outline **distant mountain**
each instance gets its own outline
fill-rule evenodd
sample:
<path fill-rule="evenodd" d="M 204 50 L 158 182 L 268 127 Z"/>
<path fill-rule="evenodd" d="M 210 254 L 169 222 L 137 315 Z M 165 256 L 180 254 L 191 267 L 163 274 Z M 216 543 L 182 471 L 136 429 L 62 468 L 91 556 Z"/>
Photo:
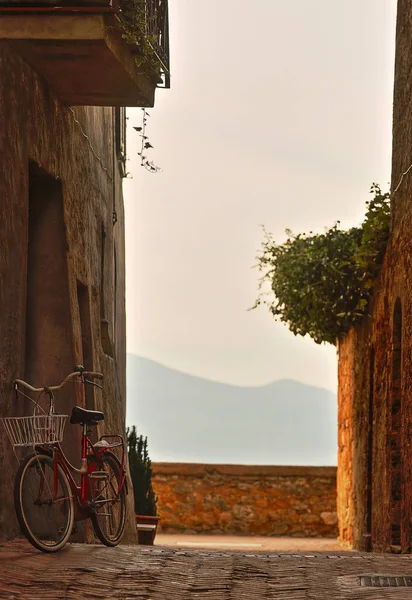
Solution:
<path fill-rule="evenodd" d="M 154 461 L 230 463 L 235 464 L 312 465 L 335 465 L 337 458 L 337 401 L 335 393 L 291 380 L 280 380 L 261 387 L 242 387 L 220 383 L 187 374 L 168 368 L 150 360 L 129 353 L 127 360 L 127 425 L 135 424 L 140 432 L 148 436 L 150 456 Z"/>

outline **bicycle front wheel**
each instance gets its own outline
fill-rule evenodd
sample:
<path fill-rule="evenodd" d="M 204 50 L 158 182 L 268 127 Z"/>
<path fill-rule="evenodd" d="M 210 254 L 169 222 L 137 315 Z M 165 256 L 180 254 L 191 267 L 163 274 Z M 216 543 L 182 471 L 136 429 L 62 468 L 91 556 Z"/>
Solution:
<path fill-rule="evenodd" d="M 74 509 L 73 498 L 68 480 L 64 472 L 58 464 L 57 469 L 57 478 L 55 482 L 54 461 L 50 455 L 34 453 L 30 455 L 21 463 L 15 479 L 14 498 L 16 514 L 22 531 L 32 545 L 43 552 L 55 552 L 63 548 L 71 534 L 74 520 Z"/>
<path fill-rule="evenodd" d="M 92 500 L 94 505 L 94 512 L 91 517 L 94 530 L 96 535 L 102 543 L 108 546 L 116 546 L 122 538 L 125 526 L 126 510 L 126 487 L 121 475 L 121 467 L 119 462 L 113 454 L 107 452 L 102 455 L 98 462 L 93 455 L 88 457 L 91 473 L 89 474 Z M 93 471 L 95 469 L 101 473 L 102 479 L 93 479 Z"/>

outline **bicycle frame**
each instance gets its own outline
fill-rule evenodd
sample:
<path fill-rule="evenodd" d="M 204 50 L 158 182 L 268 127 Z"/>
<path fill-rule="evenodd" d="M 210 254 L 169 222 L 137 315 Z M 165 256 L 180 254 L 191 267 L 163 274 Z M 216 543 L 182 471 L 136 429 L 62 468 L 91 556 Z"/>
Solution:
<path fill-rule="evenodd" d="M 98 443 L 93 445 L 89 438 L 90 431 L 88 424 L 83 424 L 81 444 L 81 469 L 77 468 L 69 462 L 62 449 L 60 442 L 35 445 L 35 452 L 53 453 L 54 469 L 53 496 L 56 500 L 58 488 L 58 467 L 60 466 L 67 477 L 72 493 L 72 497 L 76 498 L 80 509 L 86 513 L 85 518 L 89 516 L 90 510 L 95 508 L 96 500 L 91 497 L 91 476 L 94 471 L 98 471 L 97 465 L 101 462 L 101 458 L 104 453 L 112 455 L 115 461 L 119 463 L 120 471 L 120 480 L 117 491 L 116 498 L 120 495 L 124 485 L 126 485 L 126 494 L 128 493 L 126 475 L 124 467 L 125 448 L 123 438 L 119 435 L 107 435 L 101 436 Z M 97 372 L 87 371 L 81 366 L 77 366 L 75 371 L 69 375 L 58 385 L 36 388 L 20 379 L 14 380 L 14 388 L 17 397 L 20 385 L 33 392 L 39 393 L 39 397 L 43 394 L 49 395 L 49 415 L 54 415 L 54 391 L 59 390 L 69 382 L 80 377 L 81 384 L 90 384 L 101 388 L 101 386 L 90 379 L 102 379 L 103 375 Z M 119 460 L 115 453 L 110 450 L 115 447 L 121 447 L 121 459 Z M 73 473 L 81 474 L 80 486 L 78 486 L 74 478 Z M 30 400 L 39 408 L 39 402 L 23 394 Z M 95 462 L 88 461 L 88 456 L 94 456 Z M 103 503 L 109 500 L 96 501 Z M 116 440 L 109 444 L 108 440 Z M 43 491 L 41 483 L 40 495 Z M 41 408 L 42 413 L 46 414 Z M 58 501 L 68 499 L 64 498 Z M 103 440 L 106 444 L 101 443 Z"/>
<path fill-rule="evenodd" d="M 86 423 L 83 427 L 81 444 L 82 442 L 81 468 L 79 469 L 73 466 L 65 455 L 59 442 L 52 445 L 40 446 L 36 447 L 36 451 L 40 452 L 46 450 L 48 453 L 51 449 L 53 453 L 54 471 L 54 486 L 53 495 L 55 499 L 58 492 L 58 467 L 60 466 L 66 475 L 69 482 L 73 497 L 77 500 L 78 506 L 85 513 L 76 520 L 80 520 L 90 517 L 90 511 L 95 508 L 92 504 L 90 476 L 96 469 L 100 461 L 103 454 L 109 454 L 113 456 L 116 461 L 120 463 L 120 480 L 117 491 L 116 497 L 119 497 L 124 485 L 128 494 L 126 475 L 124 467 L 124 459 L 125 451 L 123 438 L 119 435 L 105 435 L 100 437 L 99 441 L 111 439 L 116 440 L 110 447 L 121 447 L 122 453 L 121 460 L 106 446 L 98 447 L 94 447 L 89 438 L 89 429 Z M 80 486 L 76 483 L 73 475 L 73 472 L 81 475 Z M 95 456 L 96 463 L 88 463 L 88 456 Z M 103 504 L 109 501 L 104 499 L 102 500 L 93 500 L 94 504 L 98 503 Z M 63 501 L 68 498 L 59 498 L 59 501 Z"/>
<path fill-rule="evenodd" d="M 64 546 L 75 531 L 74 522 L 90 519 L 95 536 L 106 546 L 116 546 L 122 538 L 126 522 L 128 485 L 125 468 L 125 441 L 121 435 L 102 435 L 96 442 L 91 440 L 92 428 L 104 419 L 104 414 L 96 410 L 88 410 L 78 406 L 72 410 L 70 422 L 83 428 L 80 441 L 81 459 L 79 468 L 70 463 L 63 450 L 64 430 L 68 415 L 55 412 L 54 393 L 70 382 L 102 388 L 95 380 L 103 380 L 103 373 L 87 371 L 79 364 L 59 385 L 35 387 L 20 379 L 15 379 L 13 384 L 16 396 L 22 395 L 34 404 L 33 415 L 6 417 L 0 420 L 12 445 L 15 456 L 19 459 L 18 448 L 31 448 L 34 453 L 24 455 L 16 475 L 14 500 L 17 518 L 23 533 L 34 547 L 45 552 L 56 552 Z M 45 395 L 49 400 L 49 407 L 44 406 Z M 23 388 L 32 393 L 28 395 Z"/>

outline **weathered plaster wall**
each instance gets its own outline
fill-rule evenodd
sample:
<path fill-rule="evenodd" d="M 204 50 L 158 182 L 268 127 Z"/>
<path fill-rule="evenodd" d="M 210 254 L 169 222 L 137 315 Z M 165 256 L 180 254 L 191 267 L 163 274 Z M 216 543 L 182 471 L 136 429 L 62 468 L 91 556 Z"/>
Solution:
<path fill-rule="evenodd" d="M 86 368 L 104 372 L 104 391 L 94 390 L 90 402 L 106 413 L 106 422 L 99 428 L 101 433 L 123 431 L 125 412 L 125 300 L 124 217 L 120 175 L 113 149 L 113 108 L 71 108 L 59 101 L 41 78 L 6 43 L 0 42 L 0 292 L 0 415 L 14 415 L 23 413 L 23 403 L 15 401 L 11 385 L 15 377 L 25 377 L 30 370 L 39 379 L 33 385 L 54 384 L 70 372 L 75 364 L 82 364 L 84 359 L 78 295 L 78 285 L 87 290 L 86 310 L 89 314 L 91 338 L 88 351 L 92 364 L 85 364 Z M 29 162 L 61 182 L 63 250 L 67 284 L 60 291 L 68 308 L 60 318 L 69 324 L 63 337 L 60 320 L 54 314 L 52 323 L 48 314 L 41 315 L 41 306 L 37 307 L 36 320 L 43 318 L 49 328 L 48 343 L 43 334 L 41 357 L 32 352 L 35 362 L 33 369 L 28 369 L 26 361 L 30 351 L 26 330 L 27 307 L 33 300 L 33 288 L 28 288 Z M 17 466 L 4 433 L 0 430 L 0 537 L 10 537 L 18 533 L 11 491 Z M 57 406 L 63 411 L 70 411 L 74 404 L 86 405 L 83 386 L 67 387 L 57 398 Z M 79 435 L 78 427 L 67 424 L 66 447 L 74 444 Z M 102 341 L 103 321 L 109 321 L 106 329 L 110 339 L 103 349 Z M 135 530 L 131 516 L 127 531 L 130 539 L 134 539 Z M 63 361 L 59 350 L 64 343 L 67 357 Z M 118 223 L 113 227 L 114 200 Z M 116 277 L 114 277 L 114 245 L 116 245 Z M 105 243 L 102 251 L 102 230 L 105 234 Z M 102 266 L 104 262 L 104 283 L 102 287 Z M 45 270 L 44 285 L 49 283 Z M 60 252 L 60 243 L 54 252 Z"/>
<path fill-rule="evenodd" d="M 158 497 L 158 511 L 161 517 L 160 530 L 166 532 L 209 533 L 248 535 L 263 535 L 314 536 L 337 537 L 336 496 L 336 469 L 332 467 L 297 467 L 187 464 L 183 463 L 153 463 L 155 493 Z"/>
<path fill-rule="evenodd" d="M 401 177 L 412 162 L 412 105 L 410 101 L 412 82 L 412 1 L 398 0 L 394 99 L 391 219 L 391 234 L 380 279 L 376 284 L 369 317 L 358 327 L 352 330 L 339 346 L 339 441 L 338 508 L 341 539 L 358 548 L 369 547 L 375 551 L 397 551 L 410 552 L 412 545 L 412 533 L 410 519 L 412 512 L 412 464 L 411 460 L 412 426 L 412 336 L 412 180 L 411 173 L 404 176 L 400 186 Z M 399 373 L 396 366 L 398 339 L 394 317 L 397 307 L 401 307 L 401 319 L 400 326 L 402 334 Z M 400 475 L 399 493 L 394 493 L 394 482 L 398 470 Z M 401 408 L 398 419 L 395 401 L 399 395 Z M 371 496 L 368 501 L 368 472 L 372 483 Z M 400 544 L 396 539 L 396 528 L 400 529 Z"/>

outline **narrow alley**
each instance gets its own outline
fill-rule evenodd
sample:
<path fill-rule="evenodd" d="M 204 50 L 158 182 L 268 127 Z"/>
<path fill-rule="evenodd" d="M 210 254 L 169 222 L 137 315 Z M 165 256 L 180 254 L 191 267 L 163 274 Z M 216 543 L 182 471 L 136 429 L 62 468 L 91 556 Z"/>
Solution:
<path fill-rule="evenodd" d="M 57 555 L 45 555 L 33 550 L 25 540 L 4 544 L 0 549 L 0 598 L 6 600 L 87 600 L 98 599 L 135 600 L 181 600 L 190 599 L 209 600 L 274 599 L 278 600 L 337 599 L 351 600 L 396 598 L 400 600 L 412 598 L 412 555 L 382 555 L 342 552 L 329 552 L 300 554 L 192 549 L 177 549 L 164 546 L 120 546 L 113 549 L 97 546 L 71 544 Z"/>

